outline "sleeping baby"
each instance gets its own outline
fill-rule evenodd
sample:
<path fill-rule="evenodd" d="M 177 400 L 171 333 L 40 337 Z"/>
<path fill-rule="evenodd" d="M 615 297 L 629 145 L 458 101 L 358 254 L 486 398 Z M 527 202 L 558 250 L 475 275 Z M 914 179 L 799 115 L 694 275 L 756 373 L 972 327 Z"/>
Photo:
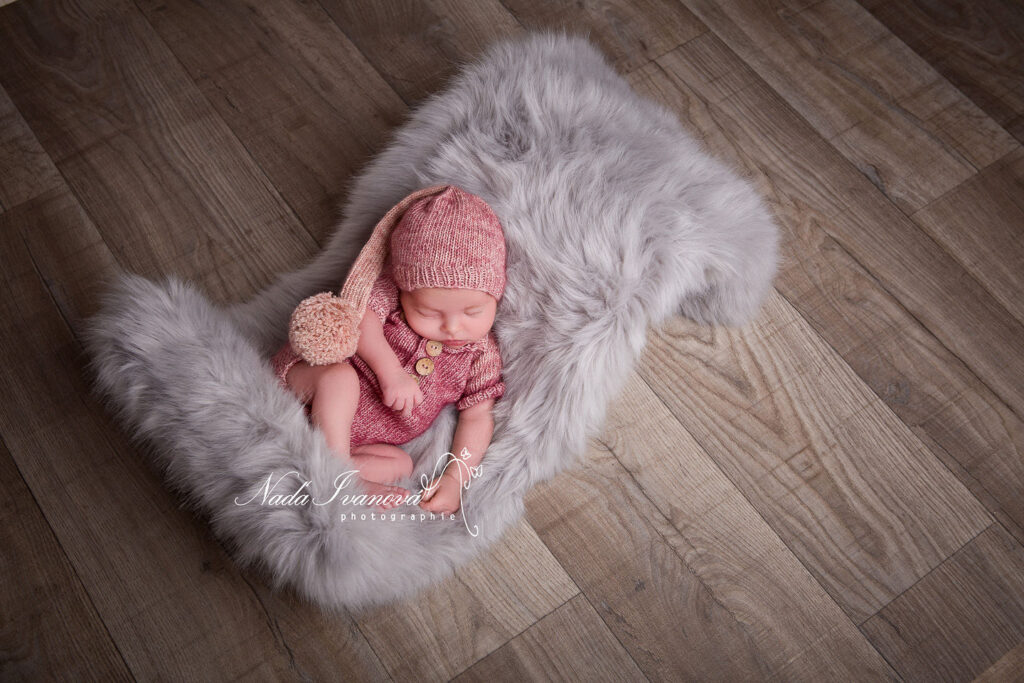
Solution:
<path fill-rule="evenodd" d="M 386 497 L 379 507 L 388 509 L 403 502 L 410 492 L 389 483 L 412 474 L 412 458 L 398 446 L 425 432 L 445 406 L 455 403 L 459 413 L 451 454 L 469 454 L 450 464 L 425 489 L 419 505 L 433 512 L 450 513 L 460 509 L 460 489 L 489 446 L 493 431 L 492 406 L 503 395 L 502 364 L 497 341 L 491 329 L 505 283 L 505 246 L 503 230 L 497 216 L 482 199 L 450 184 L 417 190 L 394 207 L 380 220 L 350 271 L 339 299 L 327 291 L 304 300 L 292 315 L 288 340 L 271 360 L 281 384 L 300 398 L 335 454 L 350 459 L 369 493 Z"/>

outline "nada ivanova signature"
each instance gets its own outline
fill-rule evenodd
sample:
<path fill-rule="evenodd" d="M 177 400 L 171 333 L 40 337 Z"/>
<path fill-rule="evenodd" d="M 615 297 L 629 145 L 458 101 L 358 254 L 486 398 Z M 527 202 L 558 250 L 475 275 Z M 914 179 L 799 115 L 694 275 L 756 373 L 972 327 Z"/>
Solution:
<path fill-rule="evenodd" d="M 293 470 L 282 475 L 274 482 L 274 473 L 268 474 L 267 481 L 247 500 L 241 502 L 237 496 L 234 501 L 237 506 L 246 505 L 259 498 L 259 505 L 289 506 L 326 505 L 337 499 L 339 504 L 368 505 L 386 502 L 392 495 L 382 496 L 378 494 L 341 494 L 342 490 L 359 474 L 359 470 L 349 470 L 338 475 L 333 483 L 334 489 L 329 498 L 321 501 L 311 492 L 312 482 L 308 480 L 301 480 L 301 485 L 296 489 L 288 493 L 276 492 L 277 486 L 287 477 L 291 475 L 298 477 L 299 473 Z M 450 466 L 454 465 L 459 469 L 461 484 L 460 490 L 460 509 L 466 519 L 462 491 L 469 488 L 471 481 L 481 474 L 481 465 L 468 466 L 465 461 L 471 455 L 465 446 L 458 457 L 448 451 L 441 457 L 448 459 L 441 471 L 441 475 Z M 428 478 L 425 473 L 420 476 L 421 491 L 410 493 L 401 504 L 419 505 L 431 482 L 436 486 L 439 480 L 437 468 L 443 461 L 439 460 L 435 463 L 432 475 Z M 470 529 L 466 520 L 467 532 L 474 536 L 478 535 L 478 524 Z M 410 514 L 410 518 L 416 518 L 412 513 L 400 513 L 403 520 L 406 514 Z M 396 513 L 392 513 L 392 520 L 397 518 Z M 425 519 L 427 514 L 421 512 L 421 517 Z M 386 513 L 380 513 L 383 520 Z M 430 512 L 432 520 L 435 513 Z M 456 519 L 452 513 L 450 519 Z M 342 520 L 347 519 L 343 513 Z"/>

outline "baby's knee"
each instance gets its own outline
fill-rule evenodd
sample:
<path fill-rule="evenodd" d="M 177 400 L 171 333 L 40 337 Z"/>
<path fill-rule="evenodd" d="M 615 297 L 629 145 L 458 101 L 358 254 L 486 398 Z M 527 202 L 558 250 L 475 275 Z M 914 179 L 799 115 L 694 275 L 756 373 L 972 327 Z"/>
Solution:
<path fill-rule="evenodd" d="M 413 463 L 411 457 L 403 451 L 390 457 L 389 468 L 390 476 L 392 480 L 396 480 L 404 478 L 411 477 L 413 472 Z"/>
<path fill-rule="evenodd" d="M 380 443 L 362 445 L 354 447 L 352 451 L 353 455 L 361 455 L 374 456 L 382 467 L 386 467 L 388 475 L 394 479 L 412 476 L 414 464 L 410 455 L 402 449 L 393 445 Z"/>
<path fill-rule="evenodd" d="M 358 389 L 359 384 L 357 375 L 355 370 L 347 360 L 342 362 L 324 366 L 318 375 L 315 382 L 316 390 L 319 391 L 326 388 L 330 389 L 336 387 L 347 390 Z"/>

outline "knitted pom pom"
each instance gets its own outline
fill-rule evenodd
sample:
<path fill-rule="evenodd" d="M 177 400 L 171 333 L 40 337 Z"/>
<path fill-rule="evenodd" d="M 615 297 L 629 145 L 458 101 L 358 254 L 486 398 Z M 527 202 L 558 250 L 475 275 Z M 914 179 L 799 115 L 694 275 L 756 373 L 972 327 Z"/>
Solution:
<path fill-rule="evenodd" d="M 355 354 L 359 338 L 359 329 L 362 313 L 349 303 L 330 292 L 323 292 L 302 300 L 290 316 L 289 342 L 298 354 L 311 366 L 326 365 L 343 361 Z"/>

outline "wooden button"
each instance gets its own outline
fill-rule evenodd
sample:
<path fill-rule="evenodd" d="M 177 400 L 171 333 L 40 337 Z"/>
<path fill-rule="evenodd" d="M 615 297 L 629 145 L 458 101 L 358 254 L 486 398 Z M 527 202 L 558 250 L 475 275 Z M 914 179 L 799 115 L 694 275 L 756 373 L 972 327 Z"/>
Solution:
<path fill-rule="evenodd" d="M 415 380 L 419 384 L 422 378 L 418 375 L 410 373 L 409 373 Z"/>
<path fill-rule="evenodd" d="M 434 369 L 434 364 L 432 359 L 425 357 L 420 359 L 416 362 L 415 369 L 418 374 L 422 376 L 426 376 L 432 373 Z"/>
<path fill-rule="evenodd" d="M 442 351 L 443 344 L 439 341 L 429 340 L 426 345 L 426 352 L 429 356 L 434 357 L 438 356 Z"/>

